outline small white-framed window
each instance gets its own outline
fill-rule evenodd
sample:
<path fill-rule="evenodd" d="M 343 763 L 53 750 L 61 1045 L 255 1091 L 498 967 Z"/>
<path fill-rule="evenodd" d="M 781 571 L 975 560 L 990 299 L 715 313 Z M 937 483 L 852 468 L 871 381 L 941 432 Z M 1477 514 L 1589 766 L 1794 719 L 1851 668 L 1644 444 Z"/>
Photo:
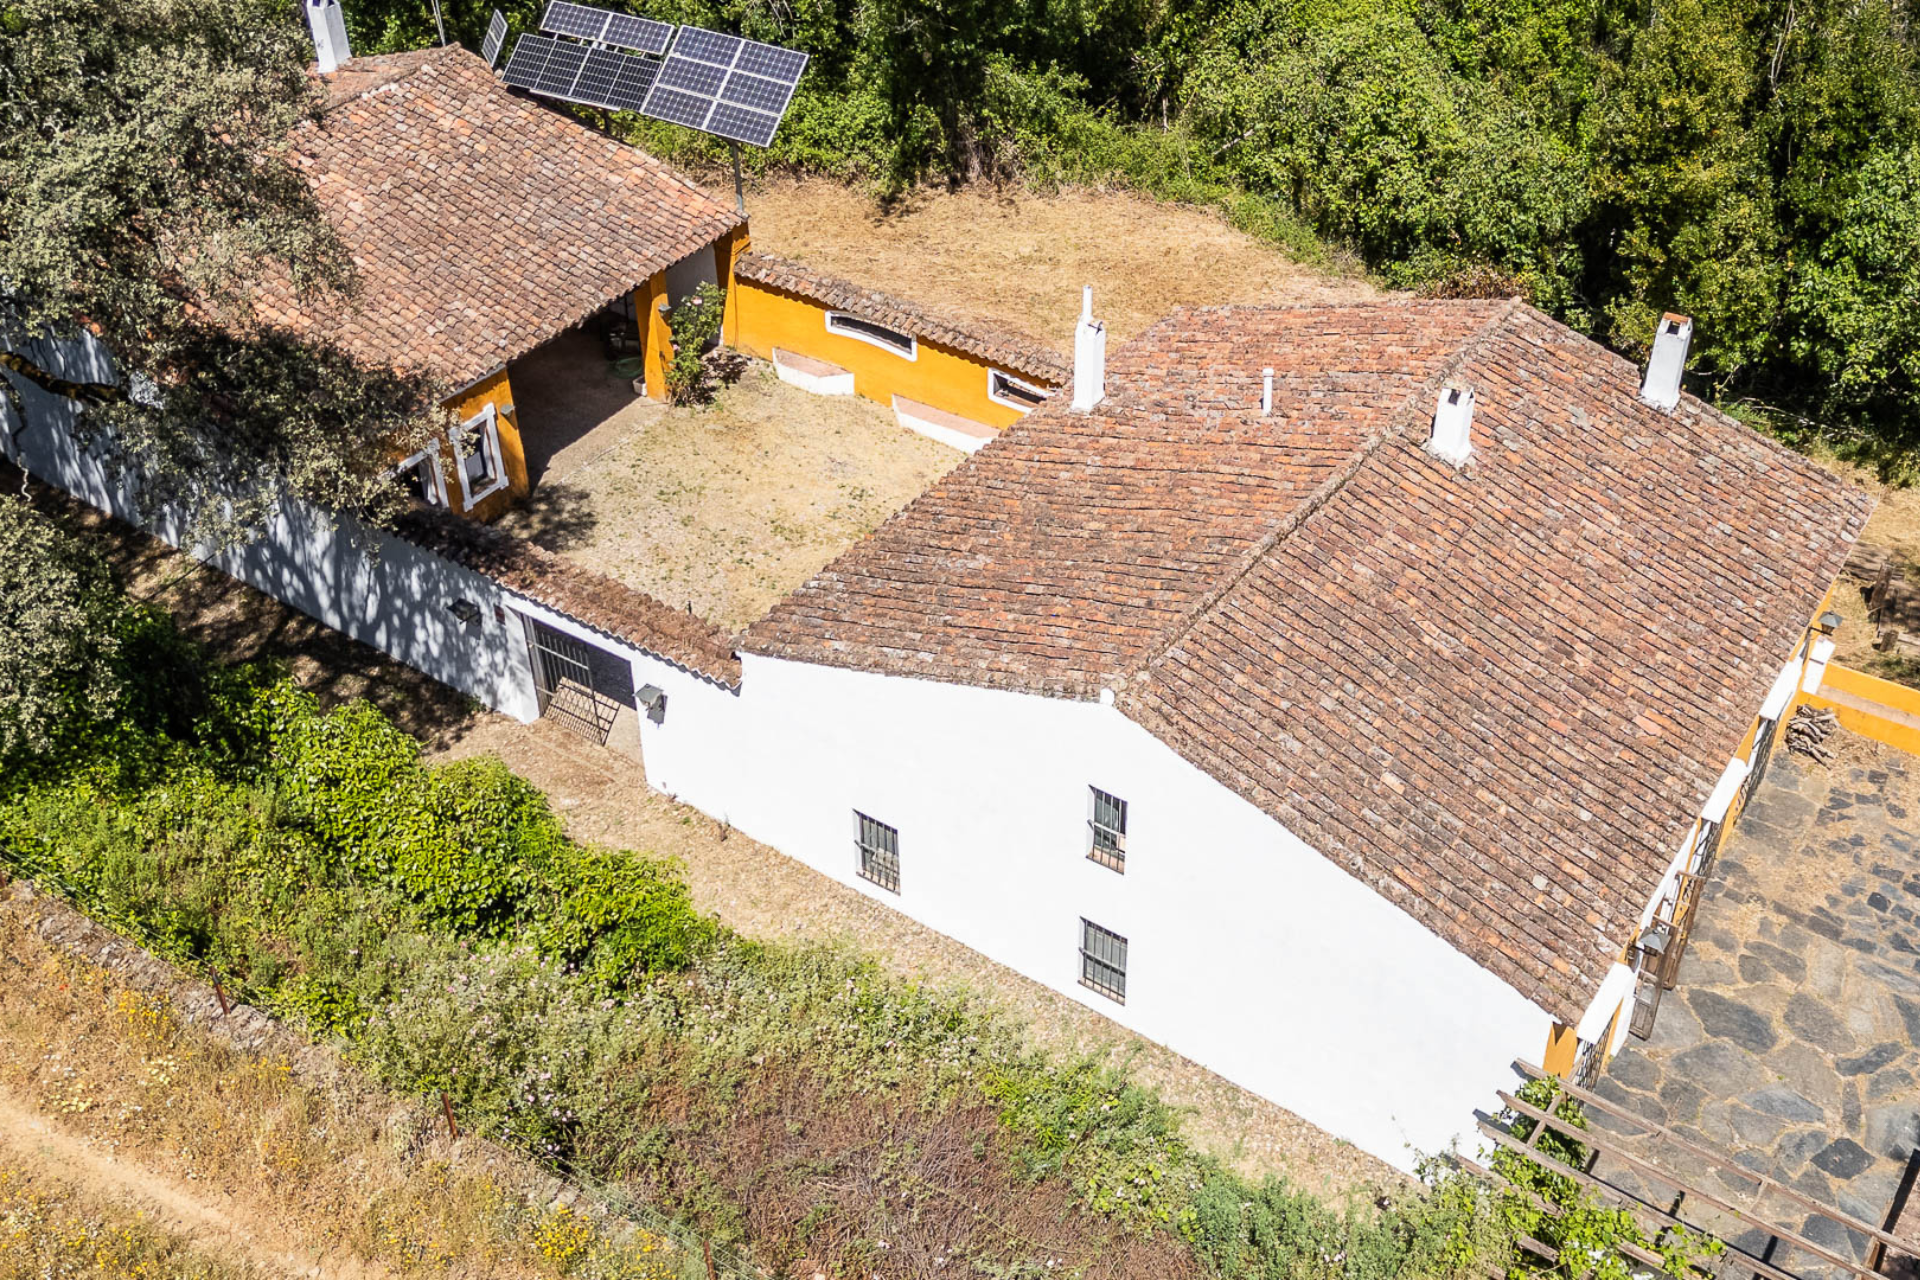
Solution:
<path fill-rule="evenodd" d="M 462 510 L 470 509 L 474 504 L 505 487 L 507 482 L 502 456 L 495 407 L 489 402 L 480 413 L 462 423 L 455 433 L 453 441 L 456 474 L 462 494 Z"/>
<path fill-rule="evenodd" d="M 882 348 L 911 361 L 917 360 L 917 340 L 914 336 L 845 312 L 827 311 L 824 324 L 829 332 L 853 338 Z"/>
<path fill-rule="evenodd" d="M 421 450 L 402 461 L 393 472 L 396 479 L 409 494 L 429 506 L 447 506 L 448 502 L 439 446 L 435 444 Z"/>
<path fill-rule="evenodd" d="M 992 402 L 1026 412 L 1038 407 L 1051 397 L 1052 391 L 991 367 L 988 371 L 988 397 Z"/>

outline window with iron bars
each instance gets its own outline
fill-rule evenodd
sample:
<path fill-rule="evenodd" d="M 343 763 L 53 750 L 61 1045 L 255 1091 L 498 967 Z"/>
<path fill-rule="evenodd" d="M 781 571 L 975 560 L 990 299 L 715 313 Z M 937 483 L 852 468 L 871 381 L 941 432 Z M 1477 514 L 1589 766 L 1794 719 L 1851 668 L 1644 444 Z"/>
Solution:
<path fill-rule="evenodd" d="M 856 811 L 857 841 L 859 858 L 858 875 L 896 894 L 901 891 L 898 830 Z"/>
<path fill-rule="evenodd" d="M 1126 938 L 1082 918 L 1080 983 L 1120 1003 L 1125 1003 L 1128 942 Z"/>
<path fill-rule="evenodd" d="M 1127 819 L 1127 806 L 1126 802 L 1098 788 L 1090 788 L 1091 800 L 1089 859 L 1117 872 L 1124 873 Z"/>

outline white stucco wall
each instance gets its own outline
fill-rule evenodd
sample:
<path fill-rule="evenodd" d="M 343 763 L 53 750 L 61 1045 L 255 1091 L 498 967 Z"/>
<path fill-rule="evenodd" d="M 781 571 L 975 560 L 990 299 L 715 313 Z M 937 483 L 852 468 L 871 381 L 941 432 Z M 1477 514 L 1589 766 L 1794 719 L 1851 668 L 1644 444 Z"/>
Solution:
<path fill-rule="evenodd" d="M 1517 1055 L 1538 1060 L 1552 1022 L 1544 1012 L 1110 707 L 747 656 L 742 689 L 710 731 L 669 718 L 659 741 L 648 742 L 648 762 L 680 797 L 814 868 L 1131 1027 L 1400 1167 L 1471 1132 L 1474 1108 L 1488 1106 Z M 1123 1006 L 1079 985 L 1079 929 L 1082 916 L 1129 938 L 1128 998 Z M 858 877 L 851 813 L 856 809 L 900 829 L 901 891 L 898 897 Z M 1129 802 L 1126 872 L 1120 875 L 1086 859 L 1089 785 Z M 688 704 L 687 720 L 716 710 Z"/>

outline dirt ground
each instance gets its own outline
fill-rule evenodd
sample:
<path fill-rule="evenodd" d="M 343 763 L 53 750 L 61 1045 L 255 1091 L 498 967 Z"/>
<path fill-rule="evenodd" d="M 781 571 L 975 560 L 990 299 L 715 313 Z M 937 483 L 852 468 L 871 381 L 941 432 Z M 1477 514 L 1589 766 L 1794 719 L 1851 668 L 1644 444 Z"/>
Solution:
<path fill-rule="evenodd" d="M 1873 494 L 1879 502 L 1862 535 L 1862 543 L 1886 547 L 1892 554 L 1897 570 L 1920 582 L 1920 487 L 1895 488 L 1882 483 L 1868 469 L 1827 456 L 1814 455 L 1817 462 Z M 1906 684 L 1920 684 L 1920 669 L 1910 662 L 1880 654 L 1872 647 L 1875 636 L 1861 591 L 1844 579 L 1835 590 L 1835 608 L 1845 620 L 1835 635 L 1835 661 L 1858 670 Z"/>
<path fill-rule="evenodd" d="M 779 382 L 768 365 L 755 362 L 741 380 L 703 407 L 665 407 L 638 399 L 624 383 L 613 384 L 596 343 L 560 339 L 513 368 L 530 466 L 539 471 L 531 498 L 501 520 L 500 526 L 675 606 L 686 606 L 729 631 L 742 629 L 961 461 L 963 454 L 899 426 L 889 408 L 855 397 L 819 397 Z"/>
<path fill-rule="evenodd" d="M 104 1216 L 92 1256 L 127 1248 L 128 1214 L 163 1241 L 146 1253 L 171 1253 L 175 1264 L 157 1272 L 127 1269 L 125 1274 L 274 1276 L 385 1280 L 421 1270 L 513 1280 L 554 1280 L 590 1260 L 597 1274 L 629 1280 L 676 1280 L 665 1245 L 643 1232 L 616 1242 L 574 1208 L 533 1203 L 487 1145 L 448 1138 L 430 1106 L 372 1089 L 344 1070 L 299 1071 L 270 1043 L 265 1052 L 246 1052 L 180 1020 L 171 1003 L 41 938 L 37 905 L 9 893 L 0 902 L 0 1202 L 0 1265 L 13 1244 L 46 1252 L 71 1241 L 75 1209 Z M 56 1198 L 69 1206 L 64 1239 L 45 1239 L 45 1205 Z M 306 1082 L 315 1073 L 331 1082 L 325 1088 Z"/>
<path fill-rule="evenodd" d="M 1102 1053 L 1187 1113 L 1184 1131 L 1194 1143 L 1249 1176 L 1280 1173 L 1301 1188 L 1332 1196 L 1405 1180 L 1391 1167 L 1279 1106 L 1241 1089 L 1197 1064 L 877 903 L 649 789 L 632 758 L 572 737 L 548 721 L 529 727 L 484 710 L 426 677 L 402 667 L 217 572 L 193 564 L 141 534 L 36 486 L 36 497 L 92 530 L 138 594 L 170 610 L 192 632 L 232 659 L 272 657 L 288 662 L 296 678 L 331 700 L 367 696 L 446 759 L 491 752 L 545 791 L 573 836 L 683 861 L 696 906 L 748 936 L 836 941 L 855 947 L 895 972 L 925 980 L 961 984 L 1026 1022 L 1037 1044 L 1052 1050 Z M 17 475 L 0 470 L 0 485 L 18 485 Z"/>
<path fill-rule="evenodd" d="M 1051 194 L 977 187 L 955 191 L 922 189 L 884 210 L 866 193 L 832 181 L 768 179 L 748 193 L 752 245 L 758 250 L 795 259 L 867 286 L 967 318 L 998 322 L 1066 352 L 1086 284 L 1094 288 L 1095 311 L 1114 340 L 1124 341 L 1180 305 L 1213 305 L 1234 302 L 1340 302 L 1379 296 L 1376 288 L 1356 274 L 1340 274 L 1295 263 L 1279 247 L 1235 229 L 1213 211 L 1123 192 L 1070 189 Z"/>

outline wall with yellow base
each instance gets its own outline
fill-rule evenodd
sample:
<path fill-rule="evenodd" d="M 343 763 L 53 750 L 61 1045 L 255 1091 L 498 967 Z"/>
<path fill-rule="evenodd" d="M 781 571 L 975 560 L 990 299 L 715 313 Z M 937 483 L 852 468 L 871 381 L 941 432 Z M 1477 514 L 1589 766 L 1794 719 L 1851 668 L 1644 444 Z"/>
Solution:
<path fill-rule="evenodd" d="M 1850 668 L 1829 664 L 1819 691 L 1804 697 L 1809 705 L 1833 710 L 1842 726 L 1863 736 L 1912 754 L 1920 755 L 1920 690 L 1881 679 Z"/>
<path fill-rule="evenodd" d="M 735 279 L 729 306 L 729 342 L 739 350 L 769 360 L 775 347 L 829 362 L 853 373 L 856 394 L 889 406 L 896 395 L 997 428 L 1009 426 L 1024 416 L 1024 411 L 993 401 L 988 394 L 989 364 L 978 357 L 917 336 L 917 359 L 826 329 L 826 305 L 751 281 Z M 1000 370 L 1032 385 L 1048 386 L 1024 374 Z"/>

